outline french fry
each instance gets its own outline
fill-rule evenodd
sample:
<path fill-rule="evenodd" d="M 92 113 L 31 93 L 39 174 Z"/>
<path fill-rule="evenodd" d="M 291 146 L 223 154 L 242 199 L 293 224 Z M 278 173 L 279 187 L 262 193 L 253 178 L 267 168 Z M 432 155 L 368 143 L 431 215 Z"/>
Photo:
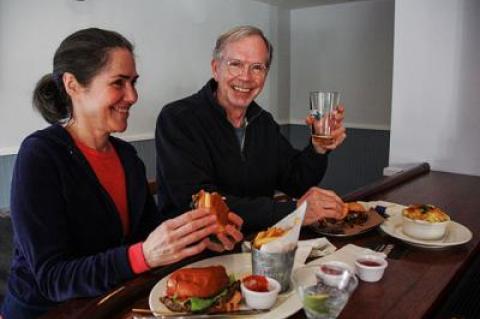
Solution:
<path fill-rule="evenodd" d="M 253 242 L 253 246 L 257 249 L 258 249 L 263 245 L 272 241 L 284 235 L 287 231 L 281 228 L 276 227 L 272 227 L 264 231 L 260 231 L 255 238 Z"/>

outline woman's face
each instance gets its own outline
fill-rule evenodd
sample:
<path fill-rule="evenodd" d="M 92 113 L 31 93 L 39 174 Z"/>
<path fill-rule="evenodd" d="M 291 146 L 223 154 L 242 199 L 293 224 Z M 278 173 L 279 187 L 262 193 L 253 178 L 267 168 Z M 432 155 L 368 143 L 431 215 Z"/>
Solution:
<path fill-rule="evenodd" d="M 138 100 L 138 96 L 135 86 L 138 76 L 136 69 L 134 58 L 129 50 L 121 48 L 114 48 L 109 53 L 109 58 L 107 63 L 104 67 L 91 81 L 87 87 L 80 86 L 78 93 L 72 96 L 73 110 L 73 116 L 75 121 L 83 126 L 100 134 L 109 134 L 115 132 L 122 132 L 126 130 L 128 117 L 130 108 Z"/>

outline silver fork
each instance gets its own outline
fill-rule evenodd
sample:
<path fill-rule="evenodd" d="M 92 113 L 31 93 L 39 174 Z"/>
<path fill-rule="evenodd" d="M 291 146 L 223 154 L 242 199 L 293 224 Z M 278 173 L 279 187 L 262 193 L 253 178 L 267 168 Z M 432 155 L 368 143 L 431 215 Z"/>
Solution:
<path fill-rule="evenodd" d="M 396 246 L 392 243 L 388 244 L 387 244 L 383 251 L 384 254 L 388 256 L 394 248 Z"/>
<path fill-rule="evenodd" d="M 383 252 L 386 246 L 386 244 L 378 244 L 373 250 L 377 252 Z"/>
<path fill-rule="evenodd" d="M 374 251 L 384 253 L 387 257 L 389 254 L 393 249 L 395 245 L 393 244 L 378 244 L 374 249 Z"/>

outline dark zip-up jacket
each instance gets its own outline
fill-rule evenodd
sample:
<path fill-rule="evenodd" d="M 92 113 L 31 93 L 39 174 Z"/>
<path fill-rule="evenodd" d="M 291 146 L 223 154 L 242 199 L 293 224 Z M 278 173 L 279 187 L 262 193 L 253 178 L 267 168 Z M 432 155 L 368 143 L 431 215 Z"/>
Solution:
<path fill-rule="evenodd" d="M 74 298 L 98 296 L 134 276 L 129 264 L 127 253 L 128 246 L 144 239 L 160 222 L 159 214 L 152 197 L 148 191 L 144 166 L 131 145 L 112 136 L 110 140 L 118 154 L 125 171 L 128 207 L 130 219 L 130 233 L 126 238 L 123 233 L 120 217 L 112 200 L 97 178 L 84 156 L 74 143 L 67 131 L 61 125 L 53 125 L 27 137 L 22 144 L 16 160 L 12 182 L 11 201 L 11 211 L 14 233 L 14 255 L 8 285 L 9 293 L 24 303 L 31 305 L 46 306 Z"/>
<path fill-rule="evenodd" d="M 168 217 L 186 210 L 191 202 L 191 196 L 200 190 L 217 191 L 226 197 L 230 209 L 240 215 L 245 221 L 244 228 L 246 232 L 270 226 L 295 209 L 295 201 L 277 202 L 272 199 L 276 190 L 281 191 L 297 199 L 312 186 L 318 185 L 325 172 L 327 165 L 327 155 L 322 155 L 315 152 L 311 143 L 302 151 L 294 149 L 281 133 L 279 126 L 274 120 L 272 115 L 253 102 L 248 107 L 246 115 L 246 126 L 243 144 L 236 136 L 235 129 L 228 120 L 225 111 L 215 100 L 216 83 L 212 78 L 198 93 L 165 106 L 157 119 L 156 134 L 158 195 L 160 212 Z"/>

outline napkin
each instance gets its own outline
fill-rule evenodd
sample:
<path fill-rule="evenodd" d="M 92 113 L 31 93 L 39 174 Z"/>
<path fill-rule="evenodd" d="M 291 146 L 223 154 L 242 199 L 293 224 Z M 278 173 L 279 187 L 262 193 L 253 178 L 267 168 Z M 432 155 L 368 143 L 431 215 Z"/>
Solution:
<path fill-rule="evenodd" d="M 304 265 L 308 257 L 315 257 L 326 256 L 334 252 L 336 248 L 327 238 L 323 237 L 321 238 L 306 240 L 302 240 L 298 242 L 297 247 L 296 255 L 295 256 L 294 267 Z"/>
<path fill-rule="evenodd" d="M 347 245 L 327 256 L 316 259 L 308 264 L 311 265 L 319 265 L 325 262 L 330 261 L 340 261 L 345 263 L 349 265 L 353 271 L 355 268 L 355 260 L 359 257 L 363 255 L 374 255 L 378 256 L 382 258 L 386 258 L 386 255 L 383 253 L 374 251 L 368 248 L 366 248 L 352 244 L 347 244 Z"/>
<path fill-rule="evenodd" d="M 276 253 L 289 251 L 293 249 L 297 244 L 299 237 L 306 209 L 306 201 L 301 205 L 294 211 L 272 226 L 288 230 L 286 234 L 272 241 L 261 246 L 259 250 L 270 253 Z"/>

